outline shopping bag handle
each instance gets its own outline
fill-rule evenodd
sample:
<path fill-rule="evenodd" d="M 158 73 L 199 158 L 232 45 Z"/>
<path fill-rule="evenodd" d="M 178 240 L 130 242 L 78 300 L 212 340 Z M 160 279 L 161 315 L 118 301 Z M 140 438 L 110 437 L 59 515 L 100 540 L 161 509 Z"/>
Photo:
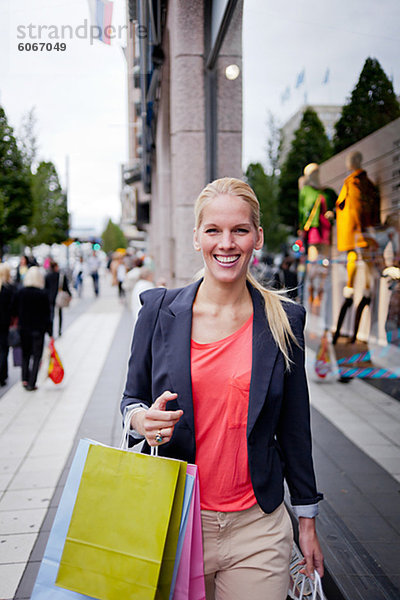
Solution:
<path fill-rule="evenodd" d="M 292 594 L 296 593 L 295 592 L 296 586 L 300 585 L 299 586 L 299 590 L 300 594 L 298 598 L 300 600 L 304 600 L 305 597 L 304 594 L 305 583 L 308 578 L 310 582 L 312 589 L 312 593 L 311 600 L 326 600 L 323 592 L 321 579 L 317 571 L 315 569 L 314 574 L 314 578 L 313 580 L 307 577 L 305 574 L 298 572 L 295 578 L 292 590 L 290 590 Z M 298 581 L 301 577 L 301 583 Z M 290 597 L 295 597 L 294 595 L 292 596 Z"/>
<path fill-rule="evenodd" d="M 132 412 L 128 412 L 126 415 L 123 429 L 122 436 L 120 443 L 120 449 L 123 450 L 128 450 L 128 440 L 130 427 L 131 413 Z M 158 456 L 158 446 L 152 446 L 151 449 L 151 456 Z"/>

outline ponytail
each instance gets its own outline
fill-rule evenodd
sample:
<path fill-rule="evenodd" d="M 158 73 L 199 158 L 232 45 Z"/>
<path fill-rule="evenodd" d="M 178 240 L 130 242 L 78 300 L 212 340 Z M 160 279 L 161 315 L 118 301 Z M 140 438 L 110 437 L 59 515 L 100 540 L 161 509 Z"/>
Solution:
<path fill-rule="evenodd" d="M 248 270 L 247 277 L 247 281 L 256 289 L 261 293 L 264 299 L 266 316 L 273 338 L 284 357 L 286 370 L 290 371 L 292 361 L 290 358 L 290 347 L 291 343 L 299 345 L 290 325 L 286 312 L 283 307 L 283 302 L 295 303 L 294 301 L 284 296 L 282 292 L 267 289 L 261 285 Z"/>

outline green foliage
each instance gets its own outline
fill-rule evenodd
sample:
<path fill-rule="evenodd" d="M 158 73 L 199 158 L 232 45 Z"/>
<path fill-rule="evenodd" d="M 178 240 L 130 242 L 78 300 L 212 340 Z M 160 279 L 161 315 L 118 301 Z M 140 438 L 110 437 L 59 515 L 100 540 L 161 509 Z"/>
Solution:
<path fill-rule="evenodd" d="M 12 127 L 8 123 L 6 113 L 2 107 L 0 107 L 0 257 L 2 256 L 4 245 L 17 236 L 21 227 L 27 224 L 32 212 L 32 200 L 30 188 L 29 174 L 25 168 L 21 154 L 14 136 Z"/>
<path fill-rule="evenodd" d="M 302 176 L 304 167 L 313 162 L 320 163 L 328 159 L 332 154 L 332 148 L 329 140 L 326 134 L 324 127 L 317 114 L 313 109 L 307 108 L 304 112 L 302 120 L 299 127 L 295 133 L 291 148 L 287 157 L 282 167 L 279 184 L 278 207 L 282 222 L 287 225 L 296 233 L 298 223 L 298 178 Z"/>
<path fill-rule="evenodd" d="M 278 193 L 279 189 L 276 175 L 266 175 L 264 169 L 260 163 L 250 163 L 246 171 L 246 177 L 247 181 L 254 191 L 260 203 L 261 215 L 261 224 L 264 230 L 264 241 L 266 246 L 269 251 L 278 251 L 285 240 L 287 236 L 287 228 L 281 224 L 278 209 Z"/>
<path fill-rule="evenodd" d="M 110 219 L 109 220 L 105 230 L 102 234 L 102 245 L 104 252 L 108 253 L 116 250 L 119 248 L 127 248 L 127 241 L 123 232 L 119 226 Z"/>
<path fill-rule="evenodd" d="M 17 142 L 22 156 L 23 163 L 29 171 L 34 171 L 34 165 L 37 156 L 38 148 L 36 133 L 36 125 L 37 121 L 34 107 L 25 114 L 23 116 Z"/>
<path fill-rule="evenodd" d="M 376 59 L 368 58 L 365 63 L 358 82 L 352 92 L 349 102 L 343 107 L 341 116 L 335 127 L 336 131 L 334 139 L 334 146 L 335 152 L 341 151 L 400 116 L 400 105 L 396 98 L 392 84 Z"/>
<path fill-rule="evenodd" d="M 31 174 L 31 187 L 33 202 L 33 214 L 26 231 L 23 236 L 24 242 L 30 246 L 38 245 L 42 243 L 48 244 L 59 243 L 63 242 L 68 236 L 69 226 L 69 217 L 67 207 L 67 199 L 62 190 L 56 168 L 52 162 L 46 162 L 42 161 L 39 165 L 35 174 Z"/>

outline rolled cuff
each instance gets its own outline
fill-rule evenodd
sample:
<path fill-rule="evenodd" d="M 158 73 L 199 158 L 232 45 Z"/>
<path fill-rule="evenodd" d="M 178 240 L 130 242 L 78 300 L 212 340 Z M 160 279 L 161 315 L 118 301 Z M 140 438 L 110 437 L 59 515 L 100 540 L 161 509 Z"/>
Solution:
<path fill-rule="evenodd" d="M 123 423 L 125 424 L 127 418 L 130 420 L 133 414 L 138 410 L 148 410 L 149 407 L 145 404 L 141 403 L 135 403 L 125 407 L 123 418 Z M 145 437 L 133 429 L 129 429 L 128 433 L 130 438 L 137 440 L 143 440 Z"/>
<path fill-rule="evenodd" d="M 302 505 L 296 505 L 292 506 L 293 511 L 296 517 L 299 518 L 299 517 L 312 518 L 316 517 L 319 513 L 319 508 L 318 503 L 314 503 L 316 504 Z"/>

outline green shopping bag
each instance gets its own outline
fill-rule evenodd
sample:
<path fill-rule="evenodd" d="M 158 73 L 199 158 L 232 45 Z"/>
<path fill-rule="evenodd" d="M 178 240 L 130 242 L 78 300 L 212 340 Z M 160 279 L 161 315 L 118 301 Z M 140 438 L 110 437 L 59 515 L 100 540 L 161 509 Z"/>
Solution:
<path fill-rule="evenodd" d="M 167 600 L 172 579 L 182 507 L 187 463 L 179 461 L 120 450 L 99 445 L 90 445 L 70 525 L 64 547 L 56 582 L 60 586 L 102 600 Z"/>

